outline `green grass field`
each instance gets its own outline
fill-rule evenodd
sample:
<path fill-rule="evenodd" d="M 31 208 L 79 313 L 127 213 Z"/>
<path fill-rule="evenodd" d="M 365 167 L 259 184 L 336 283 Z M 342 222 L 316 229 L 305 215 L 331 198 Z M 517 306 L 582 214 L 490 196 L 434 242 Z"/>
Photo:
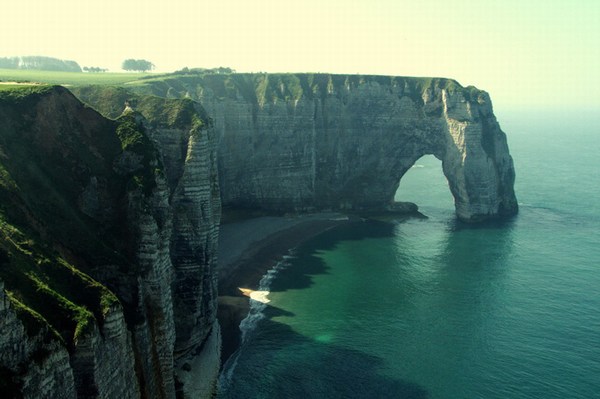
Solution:
<path fill-rule="evenodd" d="M 2 83 L 0 80 L 0 91 L 7 90 L 17 89 L 35 86 L 38 84 L 8 84 Z"/>
<path fill-rule="evenodd" d="M 141 78 L 153 75 L 148 73 L 116 73 L 112 72 L 96 73 L 72 72 L 42 71 L 32 70 L 0 69 L 0 82 L 20 82 L 42 83 L 67 86 L 94 85 L 119 85 L 135 81 Z M 0 86 L 12 86 L 4 84 Z"/>

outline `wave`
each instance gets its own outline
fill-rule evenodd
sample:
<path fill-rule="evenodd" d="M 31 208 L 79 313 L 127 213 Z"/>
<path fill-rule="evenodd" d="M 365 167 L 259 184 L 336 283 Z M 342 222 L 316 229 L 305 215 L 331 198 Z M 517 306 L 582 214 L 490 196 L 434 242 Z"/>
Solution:
<path fill-rule="evenodd" d="M 269 291 L 252 290 L 250 289 L 242 288 L 238 288 L 242 293 L 243 295 L 247 296 L 253 300 L 266 304 L 270 302 L 270 299 L 268 299 Z"/>
<path fill-rule="evenodd" d="M 242 345 L 246 341 L 248 334 L 255 330 L 259 321 L 265 318 L 264 311 L 267 307 L 267 303 L 271 300 L 267 299 L 272 282 L 280 271 L 286 268 L 290 265 L 289 260 L 293 258 L 290 250 L 290 255 L 286 255 L 272 268 L 265 273 L 259 282 L 257 290 L 250 293 L 250 309 L 247 316 L 240 324 L 240 329 L 242 334 L 241 341 Z"/>
<path fill-rule="evenodd" d="M 265 311 L 269 301 L 268 296 L 270 293 L 270 288 L 272 283 L 280 271 L 290 266 L 289 260 L 294 258 L 293 250 L 289 250 L 289 255 L 284 255 L 281 260 L 264 274 L 259 282 L 257 290 L 240 289 L 244 295 L 249 296 L 250 308 L 248 314 L 241 322 L 239 327 L 241 334 L 240 346 L 230 357 L 226 362 L 219 378 L 219 392 L 228 386 L 236 369 L 240 355 L 243 351 L 244 345 L 252 334 L 257 328 L 260 321 L 265 318 Z"/>

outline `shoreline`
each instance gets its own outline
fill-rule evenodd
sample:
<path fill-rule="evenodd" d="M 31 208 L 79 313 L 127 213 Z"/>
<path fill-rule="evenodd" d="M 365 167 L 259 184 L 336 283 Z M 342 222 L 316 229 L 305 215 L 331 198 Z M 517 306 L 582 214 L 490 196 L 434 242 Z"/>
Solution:
<path fill-rule="evenodd" d="M 318 213 L 289 217 L 281 217 L 265 216 L 221 225 L 219 242 L 218 283 L 219 292 L 217 317 L 221 328 L 222 345 L 221 356 L 222 365 L 239 348 L 241 336 L 239 325 L 248 314 L 250 309 L 250 298 L 239 289 L 256 290 L 262 277 L 293 249 L 310 239 L 328 230 L 344 224 L 356 222 L 361 218 L 335 213 Z"/>

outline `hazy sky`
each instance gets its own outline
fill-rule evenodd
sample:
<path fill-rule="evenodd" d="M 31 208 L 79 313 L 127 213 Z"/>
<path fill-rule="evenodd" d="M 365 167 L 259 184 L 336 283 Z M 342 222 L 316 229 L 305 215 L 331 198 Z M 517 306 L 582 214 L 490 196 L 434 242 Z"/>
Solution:
<path fill-rule="evenodd" d="M 509 106 L 535 104 L 600 106 L 600 0 L 354 0 L 272 0 L 170 0 L 166 1 L 110 0 L 1 0 L 2 22 L 0 26 L 0 56 L 25 55 L 45 55 L 78 61 L 82 66 L 101 66 L 117 72 L 124 58 L 142 58 L 150 60 L 163 72 L 185 67 L 229 66 L 239 71 L 294 72 L 320 72 L 452 77 L 464 85 L 473 85 L 490 92 L 496 105 Z"/>

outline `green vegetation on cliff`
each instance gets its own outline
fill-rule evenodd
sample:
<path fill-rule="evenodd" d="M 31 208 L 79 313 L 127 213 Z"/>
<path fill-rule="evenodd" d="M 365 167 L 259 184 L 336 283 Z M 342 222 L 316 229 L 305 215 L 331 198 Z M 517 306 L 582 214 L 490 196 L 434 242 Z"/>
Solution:
<path fill-rule="evenodd" d="M 453 79 L 417 77 L 405 77 L 370 75 L 345 75 L 306 73 L 210 73 L 202 70 L 150 76 L 127 84 L 128 88 L 137 93 L 170 98 L 183 98 L 190 97 L 196 100 L 203 100 L 212 96 L 218 99 L 243 97 L 245 101 L 262 106 L 266 103 L 281 101 L 295 101 L 304 98 L 311 100 L 315 98 L 342 97 L 349 91 L 365 85 L 377 85 L 398 91 L 399 94 L 408 96 L 418 103 L 422 104 L 425 93 L 435 89 L 444 89 L 452 92 L 461 91 L 467 100 L 475 100 L 481 91 L 471 86 L 465 88 Z"/>
<path fill-rule="evenodd" d="M 127 171 L 124 175 L 129 185 L 134 184 L 134 187 L 141 187 L 145 195 L 150 195 L 152 191 L 156 186 L 156 176 L 163 173 L 163 168 L 159 161 L 159 155 L 155 146 L 154 146 L 145 132 L 145 127 L 136 119 L 140 116 L 134 112 L 130 112 L 122 115 L 118 120 L 118 125 L 116 131 L 117 136 L 120 140 L 123 153 L 129 153 L 137 155 L 139 158 L 138 165 Z"/>
<path fill-rule="evenodd" d="M 151 95 L 143 95 L 137 94 L 128 88 L 115 86 L 90 85 L 70 88 L 72 92 L 83 102 L 90 105 L 103 115 L 112 119 L 116 119 L 122 115 L 126 104 L 144 117 L 147 123 L 154 127 L 168 127 L 188 128 L 200 130 L 208 126 L 210 119 L 203 108 L 197 103 L 188 98 L 182 100 L 163 98 Z"/>
<path fill-rule="evenodd" d="M 34 94 L 44 94 L 49 92 L 52 90 L 52 86 L 44 84 L 39 85 L 35 84 L 27 85 L 29 84 L 6 84 L 8 85 L 0 84 L 0 101 L 10 102 L 13 101 L 18 101 L 26 98 Z"/>
<path fill-rule="evenodd" d="M 70 348 L 79 336 L 89 330 L 96 319 L 101 324 L 111 305 L 117 302 L 116 297 L 106 288 L 70 264 L 55 251 L 35 232 L 24 228 L 20 229 L 11 223 L 11 219 L 19 219 L 20 215 L 9 215 L 11 208 L 6 206 L 6 186 L 1 186 L 0 197 L 4 208 L 0 216 L 0 249 L 4 254 L 0 267 L 0 277 L 5 283 L 11 302 L 27 329 L 28 335 L 33 336 L 43 330 L 47 333 L 58 337 Z"/>

